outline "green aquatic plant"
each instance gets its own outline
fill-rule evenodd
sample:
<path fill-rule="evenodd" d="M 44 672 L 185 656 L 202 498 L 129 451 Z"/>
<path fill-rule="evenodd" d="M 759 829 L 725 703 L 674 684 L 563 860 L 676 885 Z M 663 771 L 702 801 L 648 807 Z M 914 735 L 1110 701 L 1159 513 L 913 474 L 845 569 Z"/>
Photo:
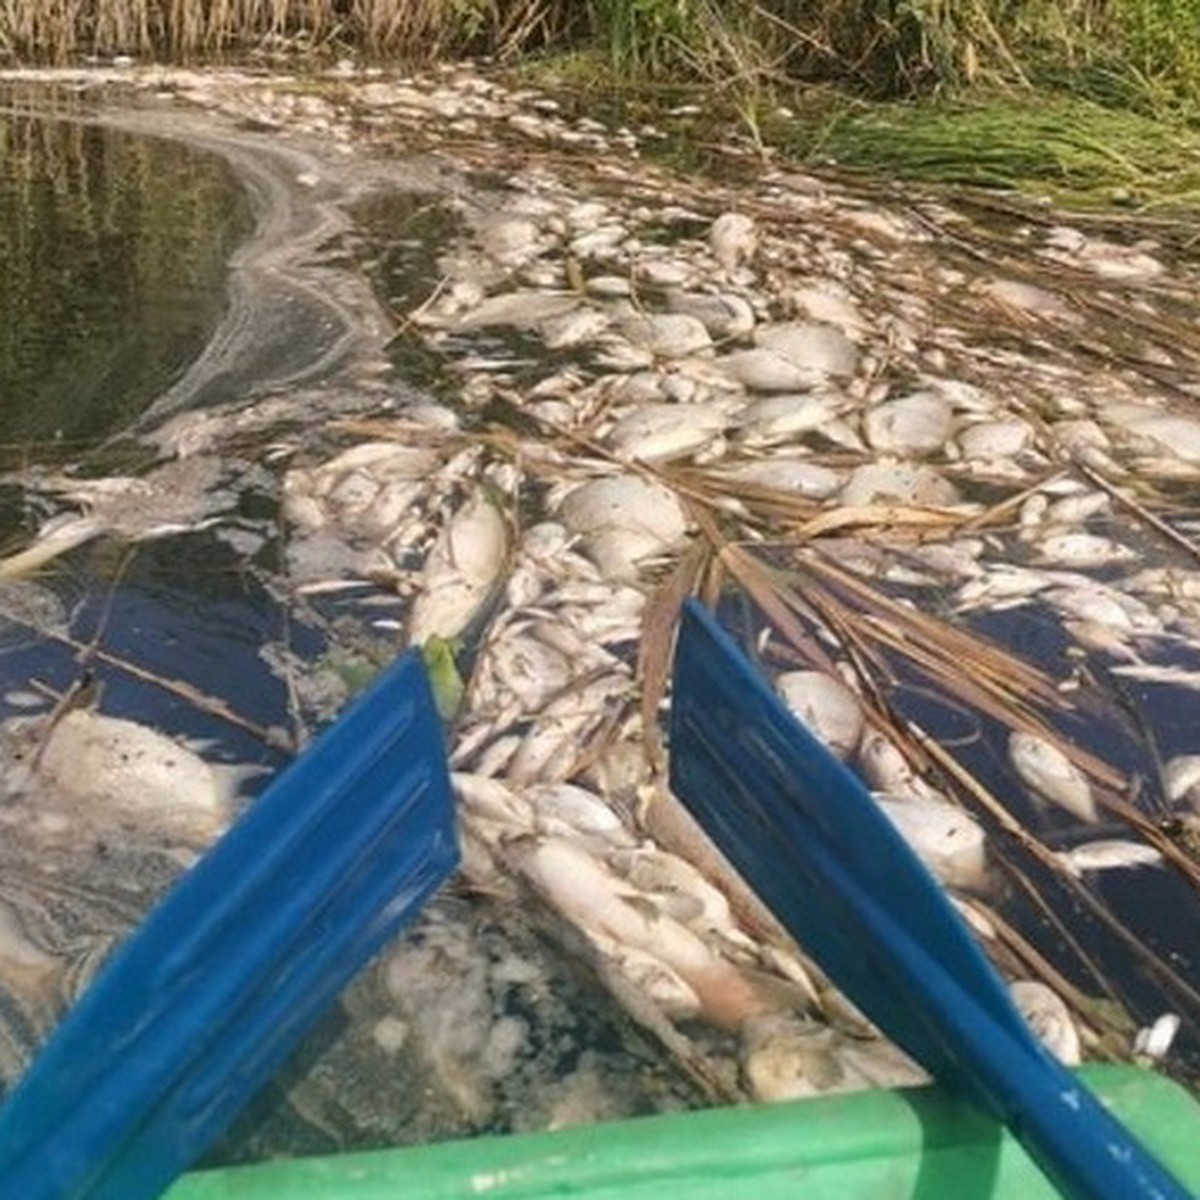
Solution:
<path fill-rule="evenodd" d="M 594 29 L 606 45 L 611 62 L 621 71 L 653 74 L 665 68 L 678 65 L 680 53 L 692 36 L 693 6 L 689 0 L 592 0 L 588 5 L 589 17 Z"/>
<path fill-rule="evenodd" d="M 461 707 L 465 691 L 465 683 L 458 669 L 455 657 L 458 648 L 453 640 L 434 635 L 428 638 L 420 648 L 439 715 L 444 722 L 451 722 Z"/>

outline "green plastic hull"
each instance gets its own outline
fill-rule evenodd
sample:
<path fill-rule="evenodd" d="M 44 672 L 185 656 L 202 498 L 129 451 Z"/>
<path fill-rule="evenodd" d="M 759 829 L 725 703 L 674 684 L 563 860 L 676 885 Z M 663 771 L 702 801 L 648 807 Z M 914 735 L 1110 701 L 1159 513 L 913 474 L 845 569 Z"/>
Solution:
<path fill-rule="evenodd" d="M 167 1195 L 169 1200 L 443 1200 L 472 1196 L 521 1200 L 568 1196 L 580 1200 L 955 1200 L 994 1198 L 1053 1200 L 1057 1194 L 1008 1133 L 932 1088 L 869 1092 L 782 1104 L 645 1117 L 552 1133 L 490 1138 L 198 1172 L 181 1179 Z M 1181 1087 L 1157 1075 L 1126 1067 L 1087 1067 L 1080 1074 L 1100 1097 L 1193 1192 L 1200 1194 L 1200 1104 Z"/>
<path fill-rule="evenodd" d="M 570 1196 L 576 1200 L 1001 1200 L 1053 1200 L 1057 1195 L 1006 1131 L 931 1088 L 867 1092 L 775 1105 L 663 1115 L 540 1134 L 497 1137 L 192 1173 L 176 1183 L 166 1200 L 446 1200 L 471 1197 L 523 1200 Z M 1127 1067 L 1091 1066 L 1080 1073 L 1104 1101 L 1189 1188 L 1200 1196 L 1200 1103 L 1165 1077 Z"/>

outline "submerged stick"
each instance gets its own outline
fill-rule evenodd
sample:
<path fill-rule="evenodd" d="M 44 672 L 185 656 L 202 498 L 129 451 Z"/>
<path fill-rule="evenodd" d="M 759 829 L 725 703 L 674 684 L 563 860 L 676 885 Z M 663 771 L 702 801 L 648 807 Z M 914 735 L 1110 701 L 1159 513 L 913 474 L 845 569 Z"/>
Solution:
<path fill-rule="evenodd" d="M 7 615 L 6 619 L 30 629 L 47 639 L 67 647 L 79 654 L 106 664 L 138 679 L 176 695 L 207 714 L 237 727 L 251 734 L 270 747 L 292 753 L 297 748 L 286 732 L 277 728 L 264 726 L 241 715 L 222 699 L 210 695 L 192 685 L 182 681 L 169 679 L 95 645 L 79 641 L 68 634 L 49 631 L 31 622 Z"/>

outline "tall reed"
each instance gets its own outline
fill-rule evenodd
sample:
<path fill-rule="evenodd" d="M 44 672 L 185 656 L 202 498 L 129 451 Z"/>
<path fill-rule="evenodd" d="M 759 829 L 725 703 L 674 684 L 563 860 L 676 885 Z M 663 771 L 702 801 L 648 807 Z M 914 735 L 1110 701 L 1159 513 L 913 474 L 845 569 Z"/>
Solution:
<path fill-rule="evenodd" d="M 0 0 L 0 53 L 25 61 L 65 61 L 85 54 L 130 54 L 184 59 L 246 49 L 287 38 L 303 47 L 340 46 L 369 53 L 428 58 L 439 53 L 499 48 L 514 31 L 528 37 L 545 37 L 546 25 L 562 25 L 558 0 Z"/>
<path fill-rule="evenodd" d="M 240 53 L 265 43 L 359 51 L 373 56 L 415 59 L 480 52 L 512 57 L 538 50 L 597 50 L 623 74 L 698 78 L 730 88 L 765 87 L 777 82 L 833 81 L 874 97 L 904 97 L 981 82 L 1017 88 L 1049 84 L 1098 100 L 1150 110 L 1200 113 L 1200 0 L 0 0 L 0 55 L 28 61 L 63 61 L 89 54 L 126 53 L 179 59 Z"/>

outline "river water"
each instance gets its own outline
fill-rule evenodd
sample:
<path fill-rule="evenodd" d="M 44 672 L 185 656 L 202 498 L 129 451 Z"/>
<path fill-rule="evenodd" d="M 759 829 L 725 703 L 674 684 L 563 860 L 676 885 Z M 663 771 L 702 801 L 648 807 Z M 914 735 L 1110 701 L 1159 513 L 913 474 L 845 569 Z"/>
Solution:
<path fill-rule="evenodd" d="M 57 444 L 75 450 L 126 425 L 197 357 L 226 308 L 226 266 L 230 253 L 251 228 L 248 200 L 224 161 L 171 141 L 138 137 L 88 124 L 12 114 L 0 121 L 0 380 L 0 426 L 7 455 L 39 457 Z"/>
<path fill-rule="evenodd" d="M 11 110 L 0 122 L 0 407 L 0 460 L 11 473 L 0 486 L 0 543 L 26 541 L 44 514 L 31 499 L 21 472 L 72 463 L 72 478 L 138 468 L 151 458 L 147 450 L 113 440 L 188 371 L 228 312 L 228 259 L 254 226 L 249 198 L 225 160 L 173 140 L 148 138 L 77 120 L 50 120 Z M 132 556 L 97 543 L 67 565 L 41 575 L 45 606 L 56 600 L 69 618 L 63 633 L 78 643 L 99 638 L 107 653 L 124 658 L 135 649 L 139 666 L 163 679 L 182 678 L 217 695 L 253 663 L 268 686 L 258 653 L 271 619 L 264 592 L 238 570 L 236 555 L 212 539 L 198 536 L 165 552 L 150 545 Z M 78 669 L 74 646 L 29 636 L 30 630 L 10 620 L 0 658 L 0 690 L 24 692 L 32 679 L 60 690 Z M 118 671 L 108 683 L 110 702 L 129 714 L 149 704 L 170 727 L 193 721 L 189 706 L 159 689 L 149 698 L 144 680 Z M 262 717 L 281 706 L 278 695 L 255 706 Z"/>
<path fill-rule="evenodd" d="M 221 521 L 166 540 L 96 540 L 51 565 L 21 598 L 28 621 L 10 620 L 0 656 L 0 691 L 14 713 L 29 703 L 31 682 L 61 693 L 80 675 L 81 657 L 101 669 L 106 686 L 103 709 L 205 742 L 209 757 L 273 769 L 287 756 L 261 736 L 268 726 L 303 734 L 340 705 L 350 688 L 395 653 L 404 608 L 383 588 L 367 608 L 350 592 L 302 597 L 287 589 L 278 519 L 280 480 L 289 465 L 320 464 L 368 431 L 321 436 L 342 417 L 391 417 L 412 399 L 462 395 L 462 361 L 485 358 L 523 388 L 560 365 L 532 334 L 501 338 L 477 329 L 430 344 L 412 323 L 386 319 L 415 310 L 440 287 L 438 253 L 462 230 L 429 181 L 387 192 L 320 157 L 242 125 L 219 136 L 197 124 L 180 144 L 142 140 L 74 121 L 63 136 L 92 146 L 82 159 L 103 165 L 60 170 L 29 149 L 27 175 L 49 183 L 13 189 L 12 197 L 40 196 L 40 208 L 22 207 L 15 228 L 41 214 L 64 229 L 94 230 L 105 247 L 132 175 L 163 208 L 113 243 L 113 278 L 158 279 L 159 300 L 107 297 L 97 246 L 40 230 L 20 243 L 75 251 L 36 277 L 73 280 L 74 292 L 42 286 L 47 312 L 19 312 L 29 325 L 13 359 L 45 346 L 43 367 L 26 371 L 19 413 L 44 415 L 43 423 L 12 427 L 8 483 L 0 483 L 0 518 L 14 543 L 26 543 L 48 514 L 71 509 L 53 477 L 141 473 L 153 460 L 209 463 L 218 481 L 203 492 Z M 445 896 L 409 944 L 361 982 L 331 1023 L 222 1154 L 234 1158 L 424 1140 L 459 1133 L 508 1130 L 697 1102 L 698 1093 L 545 948 L 524 917 L 470 894 Z M 1118 872 L 1098 885 L 1154 954 L 1194 979 L 1197 920 L 1190 893 L 1167 872 Z M 897 709 L 951 745 L 973 745 L 972 769 L 1001 795 L 1012 793 L 1000 731 L 968 723 L 898 667 Z M 1037 661 L 1056 663 L 1066 654 L 1056 621 L 1032 606 L 972 617 L 977 627 Z M 140 313 L 127 332 L 136 343 L 148 322 L 163 321 L 142 361 L 111 332 L 70 360 L 54 351 L 59 333 L 91 328 L 90 309 Z M 1162 733 L 1161 755 L 1190 750 L 1194 711 L 1172 690 L 1148 684 L 1131 693 Z M 1062 929 L 1013 885 L 1001 899 L 1010 918 L 1050 959 L 1069 958 Z M 1123 975 L 1131 956 L 1063 897 L 1063 914 L 1110 977 Z M 1100 738 L 1123 769 L 1146 777 L 1154 764 L 1125 747 L 1129 732 L 1106 725 L 1069 730 L 1090 748 Z M 1143 1023 L 1164 1011 L 1163 994 L 1137 969 L 1129 991 Z M 173 680 L 236 703 L 240 726 L 162 684 Z M 54 142 L 50 127 L 21 117 L 27 147 Z M 1053 814 L 1029 813 L 1055 849 L 1061 848 Z M 65 182 L 89 181 L 88 202 L 58 198 Z M 35 405 L 29 388 L 60 375 L 68 381 Z M 167 181 L 193 179 L 206 199 L 184 200 Z M 154 129 L 153 114 L 123 114 L 123 124 Z M 71 379 L 97 388 L 69 400 Z M 101 177 L 118 198 L 98 200 Z M 138 384 L 135 367 L 159 372 Z M 186 263 L 165 266 L 177 249 Z"/>
<path fill-rule="evenodd" d="M 399 188 L 339 177 L 327 164 L 249 133 L 213 137 L 201 122 L 172 140 L 115 128 L 86 106 L 39 93 L 32 107 L 63 107 L 63 121 L 10 110 L 0 121 L 0 277 L 5 279 L 0 357 L 0 553 L 27 544 L 50 514 L 71 517 L 71 483 L 93 477 L 151 477 L 162 464 L 213 475 L 196 498 L 195 526 L 167 537 L 97 538 L 23 579 L 0 582 L 0 718 L 43 710 L 90 671 L 103 683 L 102 712 L 141 721 L 201 749 L 206 759 L 262 772 L 242 785 L 245 801 L 291 756 L 280 746 L 305 736 L 396 651 L 394 610 L 357 611 L 353 596 L 299 599 L 283 583 L 278 469 L 314 422 L 392 410 L 439 384 L 393 333 L 379 302 L 417 303 L 436 286 L 436 255 L 457 224 L 418 177 Z M 564 968 L 525 922 L 501 918 L 485 898 L 450 895 L 431 907 L 414 938 L 361 979 L 214 1155 L 217 1162 L 436 1139 L 454 1134 L 546 1125 L 557 1104 L 616 1114 L 695 1102 L 692 1085 L 596 991 L 595 981 Z M 58 894 L 67 866 L 44 847 L 7 832 L 0 842 L 0 903 L 23 917 L 53 901 L 74 945 L 111 945 L 130 923 L 128 904 L 111 917 L 105 899 L 128 882 L 99 859 L 71 875 L 83 904 Z M 51 1023 L 0 998 L 0 1097 Z M 449 1096 L 428 1080 L 431 1053 L 499 1063 L 483 1084 L 471 1075 Z M 395 1045 L 395 1028 L 435 1021 L 422 1041 Z M 161 855 L 150 864 L 146 894 L 163 885 Z M 139 113 L 125 112 L 120 123 L 139 129 Z M 521 1053 L 503 1050 L 517 1032 Z"/>

